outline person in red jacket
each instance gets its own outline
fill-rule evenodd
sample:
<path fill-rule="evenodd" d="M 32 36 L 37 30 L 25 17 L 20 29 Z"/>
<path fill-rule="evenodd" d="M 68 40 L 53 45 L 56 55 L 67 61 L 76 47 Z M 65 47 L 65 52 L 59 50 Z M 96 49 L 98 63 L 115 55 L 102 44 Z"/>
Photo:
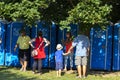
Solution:
<path fill-rule="evenodd" d="M 63 41 L 63 43 L 65 46 L 65 52 L 66 54 L 72 45 L 72 37 L 71 32 L 67 32 L 66 35 L 66 39 L 67 40 Z M 65 56 L 64 59 L 64 71 L 67 71 L 67 67 L 68 57 L 70 60 L 70 68 L 72 71 L 73 63 L 73 49 L 72 49 L 70 54 Z"/>
<path fill-rule="evenodd" d="M 37 49 L 38 47 L 40 48 L 38 49 L 38 55 L 35 56 L 33 58 L 34 59 L 34 62 L 33 62 L 33 73 L 37 73 L 35 71 L 38 64 L 38 73 L 41 74 L 42 72 L 41 72 L 41 68 L 42 68 L 42 59 L 46 57 L 44 49 L 45 47 L 48 46 L 50 43 L 46 38 L 43 38 L 43 36 L 42 36 L 42 31 L 40 31 L 38 32 L 38 37 L 31 40 L 31 41 L 29 42 L 32 48 Z M 33 44 L 32 44 L 34 42 L 35 43 L 33 47 Z M 45 45 L 44 44 L 45 43 Z M 40 47 L 39 46 L 40 46 Z"/>

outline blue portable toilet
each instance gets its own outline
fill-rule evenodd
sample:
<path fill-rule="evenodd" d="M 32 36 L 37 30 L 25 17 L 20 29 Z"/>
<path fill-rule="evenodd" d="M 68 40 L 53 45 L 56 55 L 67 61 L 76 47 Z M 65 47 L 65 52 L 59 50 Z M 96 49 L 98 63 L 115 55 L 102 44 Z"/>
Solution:
<path fill-rule="evenodd" d="M 56 45 L 57 37 L 56 39 L 57 35 L 56 32 L 57 34 L 57 28 L 56 30 L 57 27 L 55 23 L 53 21 L 52 24 L 50 28 L 50 44 L 49 57 L 49 68 L 50 68 L 54 69 L 55 67 L 55 57 Z"/>
<path fill-rule="evenodd" d="M 95 70 L 105 70 L 110 71 L 112 66 L 111 62 L 112 64 L 112 28 L 113 30 L 112 26 L 109 26 L 105 29 L 107 30 L 102 30 L 102 29 L 98 27 L 94 28 L 91 29 L 90 38 L 91 36 L 90 40 L 91 44 L 90 61 L 90 69 Z"/>
<path fill-rule="evenodd" d="M 7 27 L 7 28 L 6 32 L 7 30 L 6 37 L 6 49 L 5 62 L 5 66 L 13 66 L 17 67 L 21 66 L 19 61 L 18 58 L 18 48 L 15 53 L 14 51 L 14 48 L 16 44 L 17 40 L 19 36 L 19 31 L 23 28 L 24 24 L 21 22 L 11 22 L 13 23 L 9 23 Z"/>
<path fill-rule="evenodd" d="M 5 35 L 6 29 L 5 31 L 6 26 L 1 20 L 0 25 L 0 65 L 4 65 L 5 59 L 4 60 L 5 56 Z"/>
<path fill-rule="evenodd" d="M 114 31 L 113 35 L 114 33 L 113 46 L 113 64 L 112 69 L 113 71 L 117 71 L 120 70 L 120 23 L 116 23 L 114 27 L 114 29 L 113 33 Z"/>
<path fill-rule="evenodd" d="M 33 38 L 37 37 L 37 33 L 38 31 L 42 31 L 43 35 L 43 37 L 44 37 L 49 40 L 50 39 L 49 36 L 50 33 L 49 26 L 47 23 L 43 22 L 38 22 L 36 27 L 34 27 L 36 26 L 32 27 L 31 32 L 31 38 Z M 43 69 L 44 68 L 48 68 L 49 66 L 49 47 L 46 47 L 45 49 L 46 57 L 47 58 L 43 59 L 42 64 Z M 31 58 L 31 68 L 33 63 L 33 58 Z"/>
<path fill-rule="evenodd" d="M 57 37 L 57 43 L 62 44 L 62 40 L 64 39 L 64 30 L 61 30 L 60 27 L 57 31 L 58 36 Z"/>

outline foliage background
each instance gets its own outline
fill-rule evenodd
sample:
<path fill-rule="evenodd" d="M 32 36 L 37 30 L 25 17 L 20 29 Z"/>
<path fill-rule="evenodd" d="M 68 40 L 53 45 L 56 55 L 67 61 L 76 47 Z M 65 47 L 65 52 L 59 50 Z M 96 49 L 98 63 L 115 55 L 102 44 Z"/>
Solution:
<path fill-rule="evenodd" d="M 98 25 L 103 27 L 104 26 L 109 23 L 109 21 L 113 22 L 113 23 L 117 22 L 120 18 L 119 13 L 120 15 L 120 9 L 119 11 L 120 5 L 120 1 L 118 0 L 0 0 L 0 18 L 4 20 L 11 21 L 21 21 L 25 22 L 26 25 L 31 26 L 37 22 L 35 21 L 45 21 L 49 23 L 51 23 L 51 21 L 53 21 L 57 24 L 61 26 L 61 29 L 68 28 L 69 30 L 69 24 L 71 23 L 78 24 L 78 26 L 81 26 L 81 30 L 85 31 L 84 32 L 88 31 L 91 27 Z"/>

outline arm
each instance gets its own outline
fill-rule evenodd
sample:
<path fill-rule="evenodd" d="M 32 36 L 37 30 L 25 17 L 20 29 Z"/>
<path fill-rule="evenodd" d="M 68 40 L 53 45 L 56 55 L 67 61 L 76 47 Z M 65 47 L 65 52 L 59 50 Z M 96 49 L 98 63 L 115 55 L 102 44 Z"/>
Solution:
<path fill-rule="evenodd" d="M 56 60 L 56 51 L 55 53 L 55 62 Z"/>
<path fill-rule="evenodd" d="M 89 53 L 90 49 L 88 47 L 87 49 L 87 54 L 89 57 Z"/>
<path fill-rule="evenodd" d="M 56 61 L 56 57 L 55 55 L 55 59 Z"/>
<path fill-rule="evenodd" d="M 77 44 L 76 38 L 72 43 L 72 45 L 69 49 L 67 53 L 63 54 L 66 55 L 67 55 L 71 53 L 71 49 L 73 49 Z"/>
<path fill-rule="evenodd" d="M 35 42 L 35 38 L 30 41 L 29 42 L 30 46 L 33 48 L 35 48 L 32 43 Z"/>
<path fill-rule="evenodd" d="M 72 46 L 71 46 L 67 53 L 62 54 L 65 55 L 67 55 L 71 53 L 71 49 L 75 48 Z"/>
<path fill-rule="evenodd" d="M 50 43 L 45 37 L 44 39 L 45 44 L 46 42 L 45 47 L 46 47 L 50 45 Z"/>
<path fill-rule="evenodd" d="M 14 49 L 14 53 L 19 45 L 20 41 L 20 36 L 19 36 L 15 46 Z"/>
<path fill-rule="evenodd" d="M 89 53 L 90 49 L 90 42 L 88 36 L 87 38 L 87 45 L 88 43 L 87 52 L 88 57 L 89 55 L 90 51 Z"/>
<path fill-rule="evenodd" d="M 18 46 L 18 44 L 16 44 L 14 48 L 14 52 L 15 52 Z"/>

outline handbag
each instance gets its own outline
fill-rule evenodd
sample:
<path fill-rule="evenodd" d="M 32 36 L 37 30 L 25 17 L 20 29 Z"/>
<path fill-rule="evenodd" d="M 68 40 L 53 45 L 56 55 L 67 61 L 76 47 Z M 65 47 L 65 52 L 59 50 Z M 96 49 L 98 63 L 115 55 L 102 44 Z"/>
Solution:
<path fill-rule="evenodd" d="M 38 50 L 41 46 L 43 42 L 44 41 L 42 41 L 37 49 L 34 49 L 31 53 L 32 58 L 33 57 L 38 55 Z"/>

